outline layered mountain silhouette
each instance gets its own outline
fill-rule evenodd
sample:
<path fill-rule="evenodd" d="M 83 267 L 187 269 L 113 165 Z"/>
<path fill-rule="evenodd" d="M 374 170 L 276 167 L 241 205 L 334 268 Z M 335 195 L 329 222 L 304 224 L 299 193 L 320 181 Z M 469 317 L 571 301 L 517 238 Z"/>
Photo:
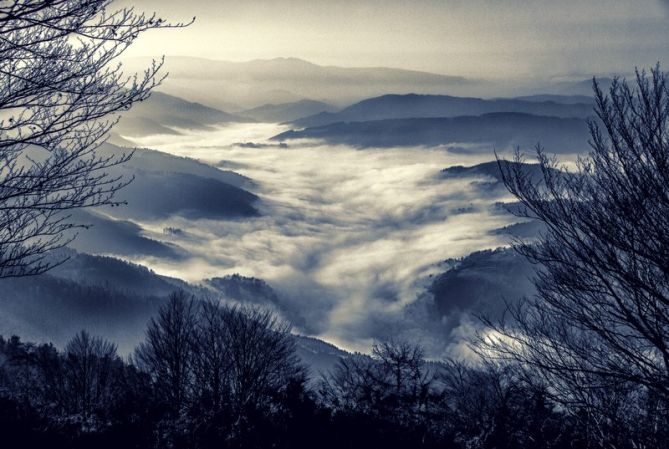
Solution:
<path fill-rule="evenodd" d="M 594 106 L 595 102 L 592 95 L 570 95 L 548 94 L 534 94 L 536 95 L 521 96 L 513 98 L 516 100 L 532 102 L 550 102 L 571 105 L 581 104 Z"/>
<path fill-rule="evenodd" d="M 192 158 L 178 156 L 151 149 L 142 148 L 135 150 L 130 161 L 124 165 L 127 169 L 144 170 L 150 170 L 162 172 L 171 172 L 188 174 L 206 178 L 209 178 L 241 188 L 250 188 L 254 186 L 254 182 L 249 178 L 233 171 L 220 169 L 199 161 Z M 109 154 L 127 151 L 126 149 L 112 145 L 102 146 L 100 151 L 104 154 Z"/>
<path fill-rule="evenodd" d="M 69 244 L 71 248 L 93 254 L 113 254 L 128 257 L 134 257 L 147 256 L 160 258 L 179 259 L 186 257 L 186 253 L 175 245 L 148 237 L 141 226 L 131 221 L 114 218 L 100 211 L 88 210 L 78 210 L 71 213 L 73 219 L 78 223 L 86 225 L 89 229 L 78 230 L 76 238 Z"/>
<path fill-rule="evenodd" d="M 254 119 L 228 113 L 223 111 L 160 92 L 154 92 L 147 100 L 134 104 L 132 108 L 123 114 L 120 122 L 114 129 L 115 134 L 128 137 L 140 137 L 156 134 L 167 134 L 178 135 L 183 130 L 203 130 L 210 129 L 214 125 L 226 123 L 237 123 L 252 122 Z"/>
<path fill-rule="evenodd" d="M 480 115 L 449 118 L 411 118 L 354 122 L 340 122 L 323 126 L 284 132 L 272 138 L 277 141 L 286 141 L 296 139 L 318 139 L 331 144 L 345 144 L 360 148 L 410 146 L 435 146 L 451 144 L 471 144 L 484 145 L 488 153 L 494 148 L 501 150 L 517 147 L 531 148 L 540 142 L 550 153 L 576 153 L 588 151 L 588 127 L 585 120 L 578 118 L 562 118 L 532 115 L 523 113 L 504 112 Z"/>
<path fill-rule="evenodd" d="M 143 340 L 147 324 L 172 291 L 181 290 L 198 295 L 206 295 L 207 288 L 191 285 L 177 279 L 159 275 L 144 267 L 113 258 L 88 255 L 69 250 L 65 250 L 53 257 L 68 257 L 68 261 L 44 275 L 34 277 L 0 279 L 0 284 L 3 294 L 0 304 L 0 328 L 4 337 L 16 334 L 26 340 L 49 342 L 62 347 L 76 332 L 85 329 L 117 343 L 122 354 L 129 354 Z M 331 369 L 341 357 L 349 357 L 349 353 L 318 339 L 295 335 L 297 354 L 309 368 L 314 378 L 321 372 Z M 224 299 L 242 304 L 247 303 L 249 298 L 232 290 L 224 294 Z"/>
<path fill-rule="evenodd" d="M 113 212 L 118 217 L 152 220 L 177 215 L 194 219 L 200 218 L 221 219 L 252 217 L 260 215 L 254 204 L 258 199 L 257 195 L 215 179 L 202 177 L 185 173 L 163 172 L 152 170 L 131 170 L 136 176 L 134 181 L 119 193 L 119 198 L 127 201 L 127 207 L 115 208 Z"/>
<path fill-rule="evenodd" d="M 223 171 L 191 159 L 173 156 L 156 151 L 139 149 L 128 162 L 115 169 L 115 173 L 134 180 L 119 192 L 118 199 L 127 201 L 127 206 L 105 210 L 117 218 L 132 219 L 155 219 L 178 215 L 190 218 L 215 218 L 220 219 L 258 216 L 254 203 L 259 199 L 256 195 L 243 189 L 252 185 L 249 179 L 233 172 Z M 106 145 L 98 151 L 103 155 L 128 152 L 122 148 L 111 145 Z"/>
<path fill-rule="evenodd" d="M 171 56 L 166 59 L 165 68 L 170 75 L 158 89 L 163 92 L 225 111 L 235 113 L 269 104 L 291 103 L 307 99 L 325 102 L 340 107 L 368 98 L 389 94 L 406 94 L 410 93 L 492 97 L 528 95 L 559 103 L 582 103 L 586 98 L 560 98 L 574 96 L 592 97 L 592 79 L 584 75 L 582 79 L 564 80 L 538 80 L 521 84 L 510 81 L 488 81 L 434 73 L 385 67 L 348 67 L 322 66 L 301 59 L 289 57 L 236 62 L 191 57 Z M 151 64 L 150 58 L 130 58 L 123 63 L 129 74 L 143 70 Z M 603 89 L 608 89 L 612 79 L 602 76 L 599 80 Z M 538 101 L 532 98 L 519 98 L 526 101 Z"/>
<path fill-rule="evenodd" d="M 245 117 L 249 117 L 260 122 L 276 123 L 289 122 L 323 112 L 333 112 L 339 109 L 334 106 L 324 102 L 309 100 L 302 100 L 297 102 L 277 104 L 268 104 L 241 112 Z"/>
<path fill-rule="evenodd" d="M 216 168 L 189 158 L 175 156 L 153 150 L 137 149 L 130 160 L 121 166 L 112 169 L 111 173 L 133 181 L 117 193 L 117 199 L 128 203 L 122 206 L 72 211 L 72 219 L 77 223 L 85 225 L 90 229 L 77 229 L 77 237 L 69 246 L 75 249 L 92 254 L 108 254 L 129 257 L 145 256 L 174 259 L 181 259 L 188 256 L 178 245 L 179 239 L 185 236 L 177 230 L 171 230 L 169 240 L 163 236 L 147 235 L 140 223 L 175 216 L 224 220 L 233 219 L 249 219 L 259 214 L 255 206 L 259 198 L 247 190 L 254 187 L 253 180 L 233 172 Z M 97 152 L 102 157 L 124 154 L 129 150 L 106 143 Z M 176 245 L 165 240 L 177 241 Z"/>
<path fill-rule="evenodd" d="M 360 68 L 321 66 L 296 58 L 281 58 L 240 62 L 221 61 L 187 57 L 168 57 L 164 68 L 171 74 L 159 88 L 164 92 L 224 110 L 238 112 L 231 104 L 236 104 L 245 109 L 253 108 L 267 104 L 275 104 L 293 102 L 305 99 L 311 99 L 339 105 L 343 105 L 389 92 L 402 93 L 433 93 L 474 91 L 479 82 L 459 77 L 409 70 L 382 67 Z M 144 68 L 151 62 L 148 58 L 129 59 L 125 64 L 128 71 L 135 72 Z"/>
<path fill-rule="evenodd" d="M 322 126 L 339 122 L 353 122 L 377 120 L 411 118 L 454 117 L 461 116 L 480 115 L 501 112 L 513 112 L 537 115 L 567 118 L 583 118 L 593 115 L 593 107 L 591 103 L 580 103 L 570 104 L 553 101 L 529 101 L 517 99 L 492 99 L 488 100 L 479 98 L 457 97 L 442 95 L 425 95 L 409 94 L 407 95 L 386 95 L 365 100 L 348 107 L 336 113 L 324 112 L 297 120 L 292 123 L 295 127 L 304 128 Z"/>

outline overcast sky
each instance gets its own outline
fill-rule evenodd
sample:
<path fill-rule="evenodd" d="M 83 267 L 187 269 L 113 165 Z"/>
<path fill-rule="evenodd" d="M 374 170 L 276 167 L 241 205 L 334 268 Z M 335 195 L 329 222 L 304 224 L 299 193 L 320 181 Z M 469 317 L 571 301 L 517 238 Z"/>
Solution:
<path fill-rule="evenodd" d="M 196 56 L 227 60 L 243 60 L 293 56 L 324 65 L 359 66 L 390 66 L 485 78 L 537 76 L 589 75 L 594 73 L 627 72 L 636 65 L 645 66 L 669 59 L 669 0 L 335 0 L 189 0 L 120 0 L 119 5 L 134 3 L 142 10 L 155 10 L 165 18 L 186 20 L 197 15 L 197 22 L 187 30 L 155 31 L 140 39 L 131 51 L 132 56 L 163 54 Z"/>

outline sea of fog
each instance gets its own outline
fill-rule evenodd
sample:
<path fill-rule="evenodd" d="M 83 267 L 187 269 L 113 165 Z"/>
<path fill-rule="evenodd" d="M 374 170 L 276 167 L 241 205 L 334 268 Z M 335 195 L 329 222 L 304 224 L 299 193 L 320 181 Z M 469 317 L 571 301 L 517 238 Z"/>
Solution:
<path fill-rule="evenodd" d="M 315 142 L 291 143 L 286 149 L 271 143 L 268 138 L 285 130 L 282 126 L 271 124 L 236 124 L 204 132 L 184 131 L 182 136 L 153 136 L 133 140 L 137 145 L 199 160 L 250 177 L 255 184 L 246 188 L 260 197 L 261 218 L 221 221 L 172 218 L 167 221 L 140 223 L 149 233 L 162 240 L 170 239 L 193 256 L 180 262 L 158 259 L 135 259 L 159 273 L 195 282 L 203 279 L 237 273 L 265 280 L 282 296 L 286 313 L 300 332 L 320 337 L 349 349 L 367 350 L 373 339 L 386 334 L 400 321 L 406 319 L 406 309 L 424 293 L 430 276 L 445 271 L 439 263 L 445 259 L 462 257 L 476 250 L 506 245 L 509 239 L 489 232 L 517 221 L 508 215 L 494 212 L 491 204 L 509 199 L 500 188 L 492 192 L 478 188 L 472 179 L 443 179 L 438 175 L 443 168 L 454 165 L 471 165 L 493 159 L 492 149 L 483 149 L 473 153 L 449 152 L 446 147 L 430 148 L 358 149 L 344 146 L 330 146 Z M 184 230 L 184 236 L 165 236 L 163 230 L 167 226 Z M 257 149 L 238 144 L 249 142 L 260 144 Z"/>

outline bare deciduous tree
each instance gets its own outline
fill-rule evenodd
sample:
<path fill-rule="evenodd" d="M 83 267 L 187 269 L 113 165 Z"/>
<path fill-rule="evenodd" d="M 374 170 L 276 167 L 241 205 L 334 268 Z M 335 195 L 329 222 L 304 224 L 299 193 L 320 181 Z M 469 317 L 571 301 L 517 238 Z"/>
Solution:
<path fill-rule="evenodd" d="M 407 424 L 411 421 L 420 421 L 427 411 L 433 390 L 433 373 L 428 369 L 422 347 L 403 341 L 387 341 L 374 344 L 372 357 L 358 356 L 340 360 L 331 375 L 325 377 L 321 385 L 321 396 L 334 410 L 351 411 L 377 415 L 385 419 L 390 419 Z"/>
<path fill-rule="evenodd" d="M 59 262 L 47 258 L 48 253 L 67 244 L 70 238 L 67 231 L 80 226 L 70 220 L 67 211 L 77 208 L 117 204 L 113 194 L 129 181 L 109 174 L 107 169 L 127 161 L 130 155 L 99 156 L 96 151 L 116 121 L 115 114 L 148 97 L 150 90 L 160 82 L 157 74 L 163 62 L 156 62 L 141 75 L 126 76 L 115 61 L 141 33 L 153 28 L 183 26 L 183 24 L 168 24 L 159 18 L 137 13 L 131 8 L 109 10 L 112 0 L 18 0 L 0 3 L 0 277 L 24 276 L 42 273 Z"/>
<path fill-rule="evenodd" d="M 427 394 L 431 380 L 431 376 L 426 369 L 425 357 L 423 348 L 418 345 L 412 344 L 405 341 L 391 341 L 382 342 L 374 345 L 372 353 L 379 362 L 382 369 L 384 381 L 393 391 L 398 398 L 408 398 L 411 403 L 419 403 Z"/>
<path fill-rule="evenodd" d="M 226 316 L 229 311 L 214 300 L 205 300 L 201 303 L 194 335 L 193 358 L 194 388 L 201 405 L 210 409 L 215 412 L 219 412 L 230 399 L 230 351 L 228 343 L 226 328 Z"/>
<path fill-rule="evenodd" d="M 168 301 L 160 310 L 157 317 L 149 322 L 145 341 L 136 350 L 135 359 L 139 366 L 151 375 L 159 393 L 177 415 L 183 411 L 190 397 L 193 372 L 193 352 L 197 315 L 197 309 L 193 298 L 181 290 L 170 295 Z"/>
<path fill-rule="evenodd" d="M 593 407 L 608 407 L 612 401 L 599 392 L 631 391 L 624 403 L 634 396 L 651 394 L 664 398 L 665 408 L 669 397 L 669 95 L 668 76 L 657 67 L 649 73 L 637 72 L 636 85 L 630 86 L 625 80 L 615 80 L 607 95 L 594 83 L 598 121 L 590 121 L 592 153 L 579 161 L 577 172 L 568 172 L 539 148 L 539 160 L 544 175 L 540 184 L 533 182 L 519 164 L 500 164 L 506 185 L 523 206 L 522 215 L 541 221 L 547 228 L 537 242 L 519 242 L 518 250 L 538 266 L 535 283 L 539 295 L 510 308 L 512 319 L 501 323 L 488 322 L 491 330 L 482 335 L 479 347 L 483 355 L 508 359 L 532 370 L 532 375 L 549 385 L 555 398 L 580 410 L 587 409 L 603 419 L 605 415 Z"/>
<path fill-rule="evenodd" d="M 230 387 L 232 396 L 234 412 L 242 415 L 246 410 L 262 407 L 289 384 L 291 380 L 304 378 L 304 372 L 295 353 L 295 343 L 290 331 L 290 326 L 282 322 L 271 312 L 249 307 L 232 307 L 224 310 L 224 320 L 231 373 L 230 377 L 231 383 Z"/>
<path fill-rule="evenodd" d="M 73 405 L 70 411 L 80 413 L 85 417 L 90 417 L 97 410 L 106 410 L 114 398 L 115 370 L 119 370 L 120 360 L 117 354 L 115 345 L 101 338 L 90 336 L 86 331 L 82 331 L 69 341 L 65 348 L 64 358 L 66 370 L 67 388 L 69 403 Z"/>

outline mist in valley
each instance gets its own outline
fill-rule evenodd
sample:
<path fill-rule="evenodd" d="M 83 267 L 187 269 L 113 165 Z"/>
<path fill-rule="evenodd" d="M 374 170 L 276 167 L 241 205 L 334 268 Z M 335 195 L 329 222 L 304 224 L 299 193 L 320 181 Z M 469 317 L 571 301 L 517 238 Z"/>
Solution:
<path fill-rule="evenodd" d="M 237 274 L 266 280 L 283 297 L 280 307 L 301 332 L 320 337 L 349 349 L 366 350 L 373 338 L 380 338 L 402 330 L 405 309 L 422 294 L 431 277 L 444 269 L 439 264 L 446 259 L 463 257 L 475 251 L 508 245 L 509 237 L 490 232 L 513 223 L 514 218 L 494 208 L 494 202 L 511 201 L 507 193 L 488 176 L 450 177 L 441 176 L 442 169 L 455 165 L 475 165 L 495 157 L 484 147 L 471 156 L 449 152 L 450 146 L 358 150 L 350 147 L 299 141 L 283 147 L 266 143 L 268 139 L 284 130 L 285 126 L 269 124 L 230 124 L 210 132 L 189 132 L 181 136 L 155 136 L 133 140 L 138 146 L 152 148 L 174 155 L 194 158 L 217 167 L 233 167 L 236 172 L 253 180 L 255 184 L 250 190 L 261 198 L 258 204 L 260 218 L 219 221 L 178 218 L 138 223 L 151 234 L 179 246 L 189 253 L 187 260 L 133 259 L 159 273 L 195 282 L 208 278 Z M 168 227 L 184 231 L 176 237 L 166 239 L 161 230 Z"/>

